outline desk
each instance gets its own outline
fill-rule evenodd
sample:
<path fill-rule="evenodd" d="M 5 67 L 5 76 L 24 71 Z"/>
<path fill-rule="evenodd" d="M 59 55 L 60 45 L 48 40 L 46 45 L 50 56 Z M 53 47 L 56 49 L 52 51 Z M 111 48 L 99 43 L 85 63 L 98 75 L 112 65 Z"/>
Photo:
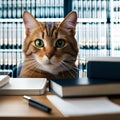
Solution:
<path fill-rule="evenodd" d="M 28 105 L 27 101 L 22 97 L 24 96 L 0 96 L 0 120 L 120 120 L 120 114 L 115 114 L 97 115 L 93 115 L 74 117 L 65 117 L 50 103 L 46 97 L 46 95 L 53 94 L 49 92 L 48 91 L 45 95 L 39 96 L 31 96 L 38 100 L 39 100 L 52 108 L 52 110 L 51 114 L 43 112 L 44 111 L 38 110 Z M 114 102 L 118 104 L 120 104 L 120 97 L 118 100 L 118 98 L 116 99 L 110 99 Z"/>

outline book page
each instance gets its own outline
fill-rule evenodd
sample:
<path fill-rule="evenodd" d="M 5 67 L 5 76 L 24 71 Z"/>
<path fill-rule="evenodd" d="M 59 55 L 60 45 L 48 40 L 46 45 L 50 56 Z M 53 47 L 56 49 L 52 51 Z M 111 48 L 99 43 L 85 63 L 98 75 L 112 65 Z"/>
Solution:
<path fill-rule="evenodd" d="M 106 97 L 99 97 L 83 98 L 64 98 L 64 99 L 59 97 L 55 95 L 48 95 L 47 97 L 54 106 L 56 106 L 57 109 L 65 116 L 72 116 L 89 115 L 103 114 L 120 113 L 120 106 L 112 102 Z"/>
<path fill-rule="evenodd" d="M 0 88 L 7 84 L 9 81 L 10 77 L 7 75 L 0 75 Z"/>

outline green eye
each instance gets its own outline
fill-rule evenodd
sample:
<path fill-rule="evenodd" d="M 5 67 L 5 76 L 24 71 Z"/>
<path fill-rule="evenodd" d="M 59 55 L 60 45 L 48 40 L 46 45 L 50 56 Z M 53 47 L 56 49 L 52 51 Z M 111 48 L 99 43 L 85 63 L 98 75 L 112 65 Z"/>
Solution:
<path fill-rule="evenodd" d="M 35 46 L 40 48 L 45 46 L 44 45 L 44 44 L 43 40 L 40 39 L 36 39 L 35 42 Z"/>
<path fill-rule="evenodd" d="M 61 39 L 58 39 L 56 42 L 55 47 L 57 48 L 61 48 L 65 46 L 65 40 Z"/>

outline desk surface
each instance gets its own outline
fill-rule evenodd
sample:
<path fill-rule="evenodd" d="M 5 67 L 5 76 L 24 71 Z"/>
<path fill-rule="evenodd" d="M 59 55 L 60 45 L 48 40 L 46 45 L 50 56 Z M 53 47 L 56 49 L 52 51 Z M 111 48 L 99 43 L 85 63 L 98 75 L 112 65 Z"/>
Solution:
<path fill-rule="evenodd" d="M 23 96 L 0 96 L 0 120 L 11 120 L 9 119 L 16 120 L 48 120 L 66 120 L 81 120 L 79 119 L 86 120 L 107 120 L 105 119 L 114 120 L 120 120 L 120 114 L 111 114 L 97 115 L 83 116 L 69 117 L 65 117 L 50 103 L 46 97 L 45 96 L 52 93 L 48 92 L 45 94 L 47 95 L 37 96 L 31 96 L 38 100 L 39 100 L 52 108 L 52 110 L 51 114 L 43 112 L 44 111 L 38 110 L 28 105 L 27 101 L 24 98 L 23 100 Z M 118 104 L 120 104 L 120 97 L 118 100 L 118 98 L 116 99 L 110 99 L 114 102 Z"/>

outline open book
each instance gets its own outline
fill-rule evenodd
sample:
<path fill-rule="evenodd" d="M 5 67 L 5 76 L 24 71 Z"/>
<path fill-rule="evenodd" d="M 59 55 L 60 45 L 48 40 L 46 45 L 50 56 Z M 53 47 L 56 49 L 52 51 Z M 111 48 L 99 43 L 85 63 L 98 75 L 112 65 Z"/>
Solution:
<path fill-rule="evenodd" d="M 10 78 L 9 83 L 4 86 L 0 88 L 0 95 L 40 95 L 45 93 L 47 83 L 47 79 L 45 78 Z"/>

